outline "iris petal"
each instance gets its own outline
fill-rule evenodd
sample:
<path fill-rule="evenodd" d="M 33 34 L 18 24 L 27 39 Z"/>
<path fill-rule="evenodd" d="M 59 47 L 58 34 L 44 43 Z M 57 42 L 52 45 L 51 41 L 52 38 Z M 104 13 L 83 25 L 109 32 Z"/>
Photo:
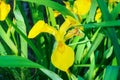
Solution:
<path fill-rule="evenodd" d="M 73 7 L 74 12 L 78 14 L 79 16 L 87 14 L 90 9 L 91 4 L 91 0 L 76 0 L 74 3 L 74 9 Z"/>
<path fill-rule="evenodd" d="M 54 66 L 63 71 L 67 72 L 69 68 L 70 67 L 71 67 L 74 61 L 74 52 L 71 47 L 67 46 L 66 44 L 62 42 L 58 42 L 58 44 L 56 48 L 55 48 L 51 57 L 51 60 Z"/>
<path fill-rule="evenodd" d="M 32 28 L 29 33 L 28 36 L 28 38 L 33 38 L 37 36 L 39 34 L 43 32 L 45 32 L 53 35 L 54 37 L 55 35 L 56 40 L 59 40 L 59 36 L 58 31 L 54 28 L 46 24 L 43 20 L 39 20 Z"/>
<path fill-rule="evenodd" d="M 9 4 L 7 4 L 3 1 L 0 1 L 0 21 L 1 21 L 5 20 L 7 16 L 10 11 L 10 9 L 11 9 Z"/>
<path fill-rule="evenodd" d="M 79 23 L 79 22 L 73 18 L 69 16 L 67 16 L 67 19 L 66 17 L 65 21 L 61 26 L 59 30 L 59 32 L 62 38 L 63 36 L 64 38 L 64 34 L 65 35 L 67 30 L 74 25 L 80 24 Z"/>
<path fill-rule="evenodd" d="M 54 50 L 53 51 L 51 58 L 52 64 L 57 68 L 63 71 L 67 72 L 70 66 L 72 66 L 72 65 L 74 61 L 74 52 L 71 47 L 67 46 L 64 42 L 64 37 L 63 37 L 70 25 L 74 24 L 73 22 L 69 22 L 71 21 L 67 19 L 68 20 L 64 22 L 60 29 L 60 30 L 57 31 L 56 29 L 48 25 L 43 21 L 41 20 L 36 23 L 30 31 L 28 37 L 29 38 L 33 38 L 35 37 L 42 32 L 46 32 L 51 34 L 56 38 L 56 42 L 58 43 Z M 63 34 L 61 35 L 62 32 Z M 64 31 L 65 33 L 63 33 Z M 68 26 L 65 26 L 66 25 Z"/>

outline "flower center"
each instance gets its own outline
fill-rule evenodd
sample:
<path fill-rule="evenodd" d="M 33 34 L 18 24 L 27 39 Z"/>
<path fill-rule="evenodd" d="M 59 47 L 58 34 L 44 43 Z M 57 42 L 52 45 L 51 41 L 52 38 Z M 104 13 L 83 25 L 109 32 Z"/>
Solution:
<path fill-rule="evenodd" d="M 65 48 L 65 44 L 61 42 L 58 44 L 58 49 L 57 49 L 62 55 L 64 52 Z"/>

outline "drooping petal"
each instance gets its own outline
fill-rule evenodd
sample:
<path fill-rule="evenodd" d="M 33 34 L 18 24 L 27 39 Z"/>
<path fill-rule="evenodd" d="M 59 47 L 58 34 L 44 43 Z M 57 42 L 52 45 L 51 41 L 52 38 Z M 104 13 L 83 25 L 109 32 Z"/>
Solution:
<path fill-rule="evenodd" d="M 7 16 L 10 11 L 10 9 L 11 9 L 9 4 L 7 4 L 3 1 L 0 1 L 0 21 L 1 21 L 5 20 Z"/>
<path fill-rule="evenodd" d="M 56 48 L 55 48 L 51 57 L 52 64 L 57 68 L 63 71 L 67 72 L 69 68 L 70 67 L 71 67 L 74 61 L 74 52 L 71 47 L 67 46 L 64 42 L 58 42 L 58 44 Z"/>
<path fill-rule="evenodd" d="M 73 8 L 74 12 L 80 16 L 83 15 L 87 14 L 90 9 L 91 4 L 91 0 L 76 0 L 74 3 L 74 7 Z"/>
<path fill-rule="evenodd" d="M 56 39 L 57 41 L 60 37 L 57 30 L 54 28 L 46 24 L 43 20 L 39 20 L 32 28 L 29 33 L 28 36 L 28 38 L 33 38 L 37 36 L 39 34 L 43 32 L 45 32 L 53 35 Z"/>

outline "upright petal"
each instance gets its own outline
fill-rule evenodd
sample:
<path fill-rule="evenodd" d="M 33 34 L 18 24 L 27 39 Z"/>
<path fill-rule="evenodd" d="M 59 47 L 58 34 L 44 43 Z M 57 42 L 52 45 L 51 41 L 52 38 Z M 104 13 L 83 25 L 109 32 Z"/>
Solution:
<path fill-rule="evenodd" d="M 71 48 L 65 44 L 65 43 L 61 41 L 62 42 L 58 42 L 58 44 L 54 51 L 53 52 L 52 56 L 51 57 L 52 64 L 57 68 L 63 71 L 67 72 L 69 68 L 70 67 L 71 67 L 74 61 L 74 51 L 71 49 L 73 48 Z"/>
<path fill-rule="evenodd" d="M 1 21 L 5 20 L 7 16 L 10 11 L 11 7 L 10 9 L 10 5 L 5 3 L 5 1 L 0 1 L 0 21 Z"/>
<path fill-rule="evenodd" d="M 43 20 L 39 20 L 32 28 L 29 33 L 28 36 L 28 38 L 33 38 L 37 36 L 39 34 L 43 32 L 49 33 L 53 35 L 53 37 L 54 35 L 57 41 L 60 37 L 57 30 L 54 28 L 46 24 Z"/>
<path fill-rule="evenodd" d="M 62 38 L 63 36 L 64 38 L 64 34 L 65 35 L 67 30 L 74 25 L 78 24 L 79 22 L 73 18 L 69 16 L 67 16 L 67 19 L 66 17 L 65 21 L 61 26 L 59 30 L 59 32 Z"/>
<path fill-rule="evenodd" d="M 81 16 L 82 15 L 83 15 L 87 14 L 90 9 L 91 4 L 91 0 L 76 0 L 74 3 L 74 9 L 73 7 L 74 12 Z"/>

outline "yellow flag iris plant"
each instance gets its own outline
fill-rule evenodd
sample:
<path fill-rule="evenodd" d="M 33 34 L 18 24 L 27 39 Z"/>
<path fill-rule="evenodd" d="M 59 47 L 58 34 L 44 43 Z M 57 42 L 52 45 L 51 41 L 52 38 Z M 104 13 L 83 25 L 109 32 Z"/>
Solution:
<path fill-rule="evenodd" d="M 65 34 L 67 34 L 66 31 L 72 26 L 78 24 L 78 22 L 71 17 L 67 17 L 65 20 L 65 21 L 61 26 L 59 30 L 56 30 L 54 27 L 50 26 L 42 20 L 40 20 L 33 26 L 28 35 L 28 38 L 33 38 L 35 37 L 39 34 L 43 32 L 45 32 L 51 34 L 55 37 L 56 41 L 55 45 L 56 45 L 51 56 L 51 61 L 54 66 L 62 71 L 67 72 L 68 74 L 69 67 L 71 67 L 74 62 L 74 52 L 72 48 L 65 44 L 66 39 L 65 38 Z"/>
<path fill-rule="evenodd" d="M 9 4 L 6 4 L 4 0 L 0 0 L 0 21 L 4 21 L 5 20 L 7 16 L 10 11 L 11 8 Z"/>

